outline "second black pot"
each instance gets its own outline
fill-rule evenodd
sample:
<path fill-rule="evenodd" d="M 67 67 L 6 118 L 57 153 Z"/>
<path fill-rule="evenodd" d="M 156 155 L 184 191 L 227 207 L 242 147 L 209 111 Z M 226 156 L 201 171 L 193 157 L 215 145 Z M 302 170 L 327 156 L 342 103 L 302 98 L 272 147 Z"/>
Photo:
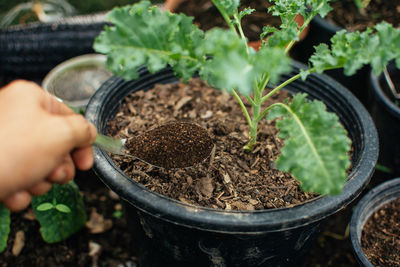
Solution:
<path fill-rule="evenodd" d="M 377 134 L 372 120 L 367 112 L 356 98 L 338 83 L 324 75 L 312 75 L 305 81 L 298 80 L 286 88 L 293 92 L 307 92 L 311 98 L 323 100 L 331 111 L 337 113 L 353 141 L 354 152 L 352 160 L 352 169 L 348 175 L 348 181 L 344 186 L 342 194 L 335 196 L 325 196 L 292 208 L 286 208 L 255 211 L 229 211 L 205 208 L 186 204 L 153 192 L 141 185 L 134 182 L 115 165 L 106 152 L 95 148 L 95 161 L 94 170 L 103 182 L 127 202 L 128 222 L 132 229 L 131 235 L 134 240 L 139 266 L 294 266 L 300 264 L 302 256 L 307 252 L 320 228 L 320 224 L 329 216 L 342 209 L 358 196 L 369 181 L 374 169 L 378 154 Z M 86 112 L 86 118 L 97 126 L 100 133 L 105 133 L 107 120 L 111 119 L 119 110 L 121 103 L 126 96 L 137 90 L 148 90 L 158 83 L 177 83 L 178 80 L 168 68 L 153 75 L 142 69 L 140 79 L 128 82 L 118 78 L 112 78 L 103 85 L 90 100 Z M 295 63 L 295 73 L 304 66 Z M 281 79 L 287 79 L 290 75 L 286 75 Z"/>
<path fill-rule="evenodd" d="M 357 259 L 361 266 L 370 267 L 374 266 L 369 260 L 362 249 L 361 242 L 362 231 L 365 224 L 369 218 L 374 212 L 378 210 L 384 205 L 400 197 L 400 178 L 396 178 L 383 183 L 369 191 L 358 203 L 354 211 L 351 219 L 350 228 L 350 233 L 351 243 L 355 254 Z"/>
<path fill-rule="evenodd" d="M 372 103 L 371 114 L 375 122 L 379 134 L 380 146 L 379 163 L 384 166 L 390 169 L 390 173 L 380 173 L 378 177 L 383 178 L 400 177 L 400 171 L 400 105 L 395 103 L 396 101 L 391 94 L 387 83 L 383 74 L 377 76 L 370 72 L 369 80 L 372 93 Z M 396 68 L 396 67 L 393 61 L 388 67 L 388 73 L 393 79 L 399 77 L 400 77 L 400 70 Z"/>

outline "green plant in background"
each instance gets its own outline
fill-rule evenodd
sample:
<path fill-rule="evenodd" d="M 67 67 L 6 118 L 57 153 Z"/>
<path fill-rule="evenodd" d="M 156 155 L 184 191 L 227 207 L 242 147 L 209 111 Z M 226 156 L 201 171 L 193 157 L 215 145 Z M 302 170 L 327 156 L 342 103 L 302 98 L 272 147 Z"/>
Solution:
<path fill-rule="evenodd" d="M 35 214 L 41 226 L 40 231 L 44 240 L 49 243 L 55 243 L 64 240 L 82 228 L 86 222 L 86 215 L 83 200 L 78 188 L 74 182 L 71 182 L 65 185 L 53 185 L 53 188 L 46 194 L 42 196 L 37 196 L 32 199 L 32 206 Z"/>
<path fill-rule="evenodd" d="M 85 209 L 82 197 L 77 186 L 73 181 L 64 185 L 53 185 L 52 189 L 46 194 L 42 196 L 36 196 L 32 198 L 32 207 L 37 219 L 41 226 L 40 230 L 43 240 L 48 243 L 54 243 L 64 240 L 84 227 L 86 222 L 86 216 Z M 4 250 L 7 244 L 11 221 L 10 216 L 10 211 L 0 203 L 0 253 Z"/>
<path fill-rule="evenodd" d="M 0 253 L 3 252 L 6 247 L 9 233 L 10 231 L 11 218 L 10 217 L 10 212 L 4 205 L 0 203 Z"/>
<path fill-rule="evenodd" d="M 130 6 L 112 9 L 107 18 L 112 23 L 95 40 L 94 47 L 97 52 L 107 54 L 107 65 L 112 72 L 129 80 L 138 78 L 138 68 L 144 65 L 153 73 L 169 65 L 177 76 L 187 82 L 197 71 L 201 78 L 213 86 L 231 92 L 241 106 L 250 128 L 249 141 L 243 149 L 250 151 L 257 142 L 258 122 L 262 119 L 270 119 L 283 118 L 276 123 L 280 131 L 279 136 L 286 141 L 277 162 L 279 170 L 291 173 L 301 184 L 303 190 L 325 194 L 339 194 L 346 181 L 346 172 L 350 165 L 349 154 L 351 142 L 337 115 L 326 111 L 325 105 L 317 100 L 309 101 L 304 94 L 294 95 L 291 101 L 277 103 L 265 108 L 261 105 L 278 91 L 299 78 L 306 79 L 309 74 L 332 69 L 343 68 L 346 75 L 352 75 L 365 64 L 371 64 L 375 73 L 380 73 L 391 59 L 396 59 L 397 66 L 400 67 L 400 30 L 387 23 L 382 23 L 364 32 L 351 32 L 339 31 L 331 40 L 331 47 L 325 44 L 315 47 L 315 52 L 309 60 L 309 67 L 280 84 L 276 85 L 281 74 L 289 72 L 291 68 L 288 53 L 302 31 L 317 14 L 323 17 L 330 11 L 329 0 L 270 0 L 274 5 L 268 9 L 270 13 L 281 18 L 282 23 L 279 28 L 265 27 L 261 39 L 268 37 L 258 52 L 248 47 L 246 38 L 241 27 L 241 19 L 252 12 L 251 8 L 238 12 L 239 0 L 212 0 L 229 26 L 228 30 L 215 28 L 205 33 L 192 23 L 192 19 L 182 14 L 172 14 L 160 10 L 146 1 Z M 294 19 L 297 14 L 302 14 L 305 22 L 303 26 L 298 26 Z M 242 96 L 251 104 L 251 110 L 246 109 Z M 265 91 L 266 87 L 273 88 L 270 92 Z"/>
<path fill-rule="evenodd" d="M 369 5 L 370 1 L 371 0 L 353 0 L 355 4 L 359 10 L 363 10 Z"/>

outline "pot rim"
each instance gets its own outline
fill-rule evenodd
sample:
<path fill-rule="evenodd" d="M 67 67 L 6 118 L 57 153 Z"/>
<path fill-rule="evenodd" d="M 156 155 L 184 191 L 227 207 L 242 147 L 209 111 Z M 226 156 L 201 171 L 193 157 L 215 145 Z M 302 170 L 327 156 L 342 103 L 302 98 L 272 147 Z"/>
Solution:
<path fill-rule="evenodd" d="M 350 102 L 351 113 L 359 118 L 364 140 L 358 160 L 348 176 L 348 181 L 343 188 L 342 194 L 335 196 L 324 196 L 308 202 L 289 208 L 274 209 L 251 211 L 228 211 L 195 206 L 180 202 L 154 192 L 135 182 L 122 172 L 112 161 L 108 154 L 98 148 L 94 148 L 95 160 L 94 171 L 106 185 L 139 210 L 175 224 L 186 225 L 191 228 L 204 229 L 221 232 L 260 232 L 281 231 L 289 229 L 319 221 L 343 208 L 359 195 L 371 178 L 378 155 L 378 138 L 374 124 L 369 114 L 363 106 L 350 92 L 337 82 L 325 75 L 317 74 L 312 74 L 313 79 L 332 84 L 332 90 L 336 91 L 346 102 Z M 104 109 L 100 100 L 106 96 L 106 88 L 113 84 L 124 84 L 122 79 L 113 77 L 104 84 L 90 100 L 86 113 L 86 118 L 97 126 L 100 114 Z M 303 64 L 295 63 L 294 66 L 304 68 Z M 143 70 L 141 74 L 147 72 Z"/>
<path fill-rule="evenodd" d="M 317 15 L 312 19 L 312 23 L 316 23 L 315 24 L 331 33 L 331 35 L 333 35 L 338 31 L 346 29 L 333 23 L 323 18 L 319 15 Z"/>
<path fill-rule="evenodd" d="M 369 78 L 370 80 L 371 88 L 379 103 L 383 105 L 386 110 L 395 117 L 400 119 L 400 107 L 394 104 L 392 100 L 385 94 L 380 84 L 380 81 L 384 79 L 383 76 L 383 72 L 379 75 L 375 75 L 371 68 Z M 391 67 L 395 69 L 394 62 L 391 62 L 388 67 L 388 71 L 390 74 L 391 70 Z"/>
<path fill-rule="evenodd" d="M 361 238 L 362 230 L 366 222 L 373 213 L 379 209 L 384 205 L 400 197 L 400 178 L 394 178 L 379 185 L 375 187 L 371 190 L 364 196 L 361 199 L 356 206 L 351 218 L 350 225 L 350 238 L 354 253 L 356 256 L 358 261 L 364 266 L 372 267 L 374 266 L 369 260 L 363 251 L 361 244 Z"/>
<path fill-rule="evenodd" d="M 87 103 L 89 102 L 90 96 L 82 99 L 78 100 L 71 101 L 65 100 L 60 97 L 54 92 L 53 83 L 61 76 L 67 73 L 83 67 L 97 69 L 95 70 L 102 69 L 110 73 L 109 78 L 112 74 L 107 70 L 105 65 L 107 58 L 105 55 L 93 53 L 91 54 L 86 54 L 74 57 L 62 62 L 55 67 L 47 74 L 43 80 L 42 85 L 44 89 L 55 97 L 58 101 L 66 103 L 68 105 L 75 107 L 86 107 Z"/>

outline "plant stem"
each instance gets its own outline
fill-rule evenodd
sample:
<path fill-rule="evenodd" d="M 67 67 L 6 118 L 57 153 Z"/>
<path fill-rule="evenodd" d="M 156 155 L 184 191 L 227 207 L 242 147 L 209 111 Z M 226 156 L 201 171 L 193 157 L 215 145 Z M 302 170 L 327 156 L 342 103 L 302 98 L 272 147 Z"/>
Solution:
<path fill-rule="evenodd" d="M 298 32 L 298 38 L 299 38 L 301 34 L 304 30 L 309 24 L 314 17 L 315 16 L 310 16 L 306 19 L 305 19 L 302 26 L 300 26 L 300 28 Z M 285 52 L 288 53 L 296 42 L 295 40 L 292 40 L 286 45 Z"/>
<path fill-rule="evenodd" d="M 256 143 L 257 139 L 259 116 L 261 110 L 263 86 L 262 88 L 263 82 L 262 82 L 257 86 L 255 86 L 253 103 L 252 105 L 253 111 L 253 115 L 250 124 L 250 131 L 249 142 L 244 146 L 245 151 L 251 151 Z"/>
<path fill-rule="evenodd" d="M 278 91 L 283 88 L 283 87 L 300 78 L 301 78 L 301 74 L 298 74 L 294 76 L 277 86 L 267 94 L 266 95 L 262 97 L 261 102 L 262 103 L 268 99 Z M 258 121 L 262 119 L 267 113 L 269 109 L 270 108 L 268 108 L 261 113 L 257 119 Z M 326 70 L 338 69 L 343 67 L 341 64 L 340 66 L 328 67 L 323 70 L 323 72 L 328 71 Z M 308 71 L 310 74 L 316 72 L 316 69 L 314 68 L 308 70 Z"/>
<path fill-rule="evenodd" d="M 297 74 L 279 85 L 272 90 L 261 99 L 262 102 L 266 101 L 268 99 L 278 91 L 282 88 L 288 84 L 289 84 L 294 81 L 300 78 L 302 76 L 299 74 Z"/>
<path fill-rule="evenodd" d="M 237 33 L 237 32 L 234 26 L 231 21 L 230 17 L 225 13 L 223 7 L 222 9 L 218 2 L 219 1 L 212 0 L 212 2 L 217 8 L 219 12 L 222 16 L 228 25 L 231 30 Z"/>
<path fill-rule="evenodd" d="M 240 97 L 236 92 L 235 90 L 232 90 L 232 92 L 234 96 L 239 104 L 246 118 L 247 122 L 249 125 L 250 127 L 252 122 L 250 116 L 243 102 Z"/>
<path fill-rule="evenodd" d="M 237 24 L 237 29 L 239 32 L 239 34 L 241 38 L 246 44 L 247 55 L 248 53 L 249 55 L 249 48 L 247 44 L 247 40 L 246 36 L 245 36 L 242 28 L 241 21 L 238 16 L 238 14 L 236 14 L 235 13 L 234 18 Z"/>

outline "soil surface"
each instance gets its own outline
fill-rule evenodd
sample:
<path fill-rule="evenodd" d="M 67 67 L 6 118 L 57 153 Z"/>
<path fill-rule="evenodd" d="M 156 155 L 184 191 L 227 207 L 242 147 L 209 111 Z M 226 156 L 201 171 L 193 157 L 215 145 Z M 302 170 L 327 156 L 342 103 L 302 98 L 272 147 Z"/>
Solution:
<path fill-rule="evenodd" d="M 367 7 L 360 11 L 354 3 L 354 0 L 341 0 L 332 2 L 330 4 L 333 9 L 327 16 L 327 20 L 341 27 L 352 31 L 359 30 L 364 30 L 368 27 L 372 27 L 383 20 L 392 24 L 397 28 L 400 24 L 400 0 L 371 0 Z"/>
<path fill-rule="evenodd" d="M 396 267 L 400 266 L 400 198 L 387 204 L 374 213 L 366 222 L 362 231 L 361 244 L 364 251 L 369 260 L 376 266 Z"/>
<path fill-rule="evenodd" d="M 127 98 L 115 118 L 108 122 L 109 134 L 119 138 L 127 138 L 140 135 L 148 129 L 173 119 L 178 121 L 189 120 L 207 129 L 215 146 L 208 159 L 190 168 L 171 170 L 158 169 L 128 157 L 117 155 L 112 156 L 117 165 L 135 181 L 144 185 L 151 190 L 186 203 L 208 207 L 229 210 L 256 210 L 272 208 L 291 207 L 316 197 L 316 195 L 303 192 L 300 188 L 298 183 L 291 175 L 277 170 L 274 163 L 283 144 L 282 140 L 276 137 L 277 131 L 273 121 L 261 120 L 259 127 L 258 142 L 254 149 L 250 152 L 245 152 L 243 148 L 248 141 L 249 128 L 241 109 L 239 105 L 232 95 L 209 87 L 203 82 L 198 79 L 193 79 L 187 84 L 175 84 L 157 85 L 154 90 L 136 92 Z M 266 102 L 266 106 L 277 101 L 283 101 L 288 97 L 288 93 L 282 93 Z"/>
<path fill-rule="evenodd" d="M 253 1 L 247 0 L 242 0 L 239 10 L 243 10 L 247 6 L 256 10 L 250 15 L 244 17 L 242 21 L 242 25 L 245 36 L 247 37 L 249 41 L 256 41 L 260 40 L 260 35 L 262 32 L 263 26 L 274 26 L 276 27 L 280 25 L 280 21 L 279 17 L 274 17 L 267 13 L 267 8 L 271 5 L 268 0 L 257 0 Z M 215 6 L 214 6 L 210 0 L 188 0 L 182 2 L 175 12 L 178 13 L 182 13 L 194 17 L 194 21 L 202 30 L 206 31 L 214 27 L 227 27 L 226 23 Z"/>

